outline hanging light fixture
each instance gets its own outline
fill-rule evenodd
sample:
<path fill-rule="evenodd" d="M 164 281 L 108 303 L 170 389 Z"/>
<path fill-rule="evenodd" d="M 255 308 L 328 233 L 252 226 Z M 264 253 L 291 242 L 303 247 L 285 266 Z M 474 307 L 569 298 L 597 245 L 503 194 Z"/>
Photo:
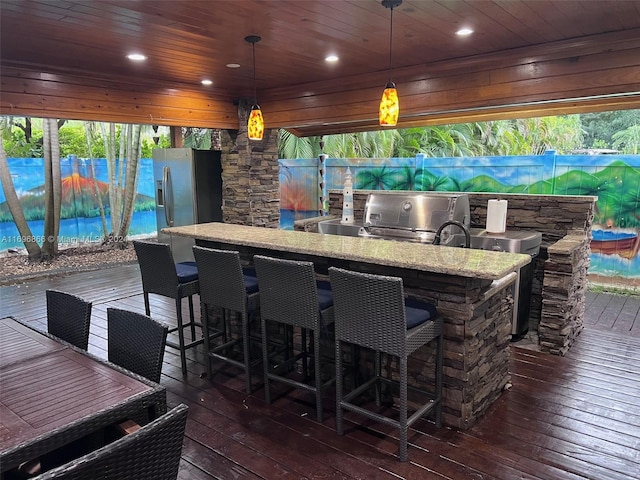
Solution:
<path fill-rule="evenodd" d="M 264 132 L 264 122 L 262 113 L 257 101 L 256 71 L 255 50 L 255 44 L 261 40 L 261 37 L 256 35 L 250 35 L 245 38 L 245 40 L 252 45 L 253 55 L 253 72 L 254 94 L 254 100 L 248 120 L 247 131 L 248 129 L 248 138 L 251 140 L 262 140 Z"/>
<path fill-rule="evenodd" d="M 399 101 L 396 86 L 391 77 L 392 67 L 392 45 L 393 23 L 393 9 L 402 4 L 402 0 L 382 0 L 382 5 L 391 10 L 390 21 L 389 50 L 389 79 L 382 96 L 379 109 L 379 124 L 382 126 L 396 126 L 399 115 Z"/>

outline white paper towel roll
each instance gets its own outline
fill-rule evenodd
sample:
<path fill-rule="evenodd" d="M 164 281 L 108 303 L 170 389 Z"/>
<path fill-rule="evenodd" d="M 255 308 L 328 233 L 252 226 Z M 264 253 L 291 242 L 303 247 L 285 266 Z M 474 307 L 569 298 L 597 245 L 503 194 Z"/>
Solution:
<path fill-rule="evenodd" d="M 492 199 L 488 201 L 486 227 L 487 232 L 492 233 L 504 233 L 506 230 L 507 204 L 508 204 L 507 200 L 502 200 Z"/>

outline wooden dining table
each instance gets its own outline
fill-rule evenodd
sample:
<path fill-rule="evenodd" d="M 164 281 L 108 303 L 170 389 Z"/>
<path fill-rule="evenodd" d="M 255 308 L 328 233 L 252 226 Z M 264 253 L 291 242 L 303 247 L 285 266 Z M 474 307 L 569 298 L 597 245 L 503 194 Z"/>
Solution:
<path fill-rule="evenodd" d="M 149 421 L 167 412 L 165 387 L 90 354 L 48 334 L 34 329 L 12 317 L 0 318 L 0 473 L 12 469 L 24 462 L 48 453 L 124 420 L 133 418 Z"/>

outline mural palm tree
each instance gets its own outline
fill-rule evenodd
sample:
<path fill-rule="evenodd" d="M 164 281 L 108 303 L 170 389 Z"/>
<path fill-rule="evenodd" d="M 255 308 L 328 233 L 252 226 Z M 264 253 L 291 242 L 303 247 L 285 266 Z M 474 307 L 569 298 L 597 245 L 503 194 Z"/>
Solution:
<path fill-rule="evenodd" d="M 392 189 L 395 183 L 395 177 L 396 173 L 385 165 L 379 168 L 369 169 L 359 171 L 356 175 L 355 188 L 359 189 L 374 190 L 387 190 Z"/>
<path fill-rule="evenodd" d="M 425 169 L 421 174 L 421 186 L 420 190 L 425 191 L 449 191 L 458 190 L 459 185 L 457 181 L 448 176 L 437 176 Z"/>
<path fill-rule="evenodd" d="M 391 188 L 393 190 L 417 190 L 421 185 L 421 179 L 423 170 L 420 168 L 417 169 L 412 166 L 404 165 L 401 171 L 397 172 L 397 176 L 394 183 Z"/>

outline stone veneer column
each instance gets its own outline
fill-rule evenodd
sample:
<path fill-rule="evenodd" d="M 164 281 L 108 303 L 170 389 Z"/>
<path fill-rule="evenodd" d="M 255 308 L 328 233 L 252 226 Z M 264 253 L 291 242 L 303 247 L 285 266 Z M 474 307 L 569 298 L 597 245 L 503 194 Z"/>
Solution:
<path fill-rule="evenodd" d="M 548 247 L 548 259 L 545 263 L 545 271 L 542 296 L 542 312 L 539 327 L 539 341 L 541 349 L 550 353 L 564 355 L 568 350 L 583 327 L 587 271 L 590 263 L 589 254 L 589 237 L 580 233 L 576 235 L 568 235 L 561 240 Z"/>
<path fill-rule="evenodd" d="M 227 130 L 222 132 L 221 144 L 222 148 L 223 214 L 223 221 L 227 223 L 276 228 L 279 226 L 280 213 L 279 198 L 279 173 L 278 158 L 278 129 L 266 129 L 262 141 L 247 140 L 247 120 L 251 105 L 243 101 L 238 107 L 240 129 L 236 131 Z"/>

